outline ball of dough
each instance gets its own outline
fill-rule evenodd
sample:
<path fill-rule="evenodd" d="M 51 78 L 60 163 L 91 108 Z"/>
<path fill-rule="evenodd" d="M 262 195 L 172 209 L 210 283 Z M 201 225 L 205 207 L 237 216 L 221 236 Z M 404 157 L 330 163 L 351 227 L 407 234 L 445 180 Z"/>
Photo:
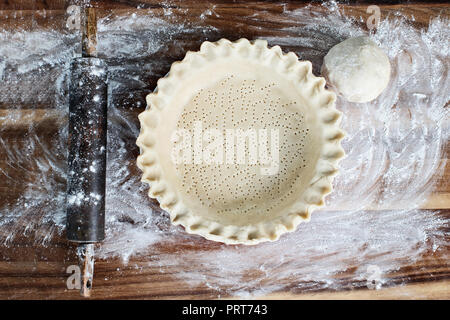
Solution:
<path fill-rule="evenodd" d="M 322 67 L 322 73 L 330 84 L 338 90 L 348 101 L 355 102 L 367 102 L 372 100 L 379 96 L 389 83 L 391 69 L 389 60 L 386 54 L 368 37 L 362 36 L 360 37 L 350 38 L 332 47 L 325 57 Z"/>

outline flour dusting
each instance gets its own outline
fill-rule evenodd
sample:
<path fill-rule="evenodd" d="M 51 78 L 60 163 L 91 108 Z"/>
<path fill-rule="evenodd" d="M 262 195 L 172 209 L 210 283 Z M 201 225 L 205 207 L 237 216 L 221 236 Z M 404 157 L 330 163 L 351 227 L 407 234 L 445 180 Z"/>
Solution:
<path fill-rule="evenodd" d="M 140 130 L 137 115 L 145 104 L 144 96 L 154 89 L 156 80 L 167 72 L 172 62 L 181 59 L 187 50 L 196 50 L 203 40 L 218 40 L 223 36 L 217 28 L 204 25 L 208 19 L 220 18 L 219 9 L 212 7 L 199 14 L 198 23 L 173 21 L 173 10 L 168 8 L 162 17 L 140 14 L 104 17 L 99 22 L 98 52 L 109 66 L 109 96 L 106 212 L 107 240 L 95 253 L 101 258 L 121 257 L 125 264 L 137 256 L 163 272 L 176 267 L 176 277 L 194 287 L 205 285 L 219 294 L 231 294 L 246 297 L 282 290 L 301 291 L 344 288 L 349 276 L 354 287 L 365 287 L 370 265 L 378 266 L 382 275 L 409 265 L 431 251 L 447 260 L 449 217 L 436 210 L 420 210 L 443 173 L 450 132 L 448 105 L 450 91 L 449 72 L 449 20 L 442 18 L 433 19 L 426 30 L 416 30 L 402 16 L 383 19 L 376 33 L 370 35 L 388 54 L 392 67 L 392 78 L 388 89 L 372 103 L 354 104 L 338 99 L 337 106 L 344 114 L 342 127 L 348 134 L 342 144 L 348 156 L 340 163 L 341 171 L 334 183 L 335 190 L 327 199 L 327 207 L 314 213 L 310 222 L 301 224 L 297 231 L 283 236 L 279 241 L 250 247 L 218 244 L 184 232 L 182 228 L 172 226 L 166 213 L 147 197 L 147 186 L 140 182 L 140 171 L 136 168 L 135 159 L 139 151 L 134 143 Z M 14 246 L 14 240 L 22 234 L 34 239 L 35 244 L 51 246 L 52 236 L 63 231 L 65 222 L 65 200 L 69 63 L 79 50 L 79 35 L 42 30 L 12 32 L 0 31 L 0 178 L 18 197 L 5 198 L 0 203 L 0 245 Z M 332 46 L 349 37 L 365 34 L 354 20 L 344 16 L 332 3 L 324 13 L 315 12 L 309 7 L 291 11 L 285 8 L 282 16 L 291 23 L 280 27 L 287 36 L 261 37 L 312 62 L 317 76 L 324 56 Z M 179 44 L 184 39 L 194 39 L 194 47 L 186 48 Z M 22 136 L 19 140 L 6 128 L 12 128 Z M 250 18 L 257 20 L 265 15 L 257 12 Z M 380 286 L 390 285 L 382 276 Z M 43 103 L 53 106 L 45 110 Z"/>

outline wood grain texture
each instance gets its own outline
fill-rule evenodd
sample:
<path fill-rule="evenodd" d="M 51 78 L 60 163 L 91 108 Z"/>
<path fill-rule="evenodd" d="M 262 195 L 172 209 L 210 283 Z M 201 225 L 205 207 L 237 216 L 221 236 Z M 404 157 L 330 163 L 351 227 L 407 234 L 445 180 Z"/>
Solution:
<path fill-rule="evenodd" d="M 77 263 L 75 247 L 67 243 L 64 233 L 54 236 L 46 246 L 36 245 L 28 236 L 23 235 L 7 247 L 0 247 L 0 299 L 81 299 L 78 292 L 66 289 L 66 267 Z M 347 271 L 337 276 L 342 284 L 340 291 L 315 291 L 313 283 L 308 290 L 299 290 L 286 284 L 287 290 L 263 297 L 272 299 L 450 299 L 450 263 L 445 257 L 429 252 L 418 262 L 385 275 L 391 287 L 380 290 L 352 289 L 359 285 L 350 280 L 356 267 L 349 266 Z M 115 298 L 120 299 L 208 299 L 217 298 L 217 293 L 206 285 L 194 287 L 175 279 L 174 275 L 181 271 L 175 265 L 162 274 L 158 268 L 148 266 L 148 256 L 133 257 L 126 266 L 118 259 L 96 261 L 95 269 L 93 299 Z M 215 1 L 215 10 L 221 18 L 206 17 L 202 23 L 216 27 L 221 31 L 210 40 L 225 36 L 233 40 L 242 37 L 281 35 L 280 27 L 290 24 L 279 17 L 285 9 L 293 10 L 308 5 L 303 1 L 294 1 L 285 3 L 244 1 Z M 66 115 L 44 103 L 21 102 L 12 110 L 10 101 L 0 102 L 0 122 L 2 140 L 10 143 L 20 143 L 20 138 L 32 123 L 49 144 L 56 130 L 51 124 L 55 122 L 64 123 Z M 13 30 L 39 27 L 52 29 L 62 25 L 66 18 L 65 13 L 68 2 L 38 0 L 34 2 L 18 0 L 0 2 L 0 18 L 0 26 Z M 170 1 L 162 2 L 149 0 L 145 1 L 94 1 L 93 5 L 99 8 L 99 17 L 136 13 L 141 14 L 146 10 L 156 17 L 163 17 L 167 8 L 171 8 L 176 16 L 188 20 L 198 16 L 212 2 L 192 1 Z M 134 97 L 129 98 L 129 92 L 118 92 L 114 97 L 125 111 L 137 115 L 143 108 L 127 109 L 142 100 L 147 92 L 155 87 L 157 79 L 165 74 L 172 62 L 182 58 L 187 49 L 196 49 L 202 40 L 202 35 L 188 41 L 184 39 L 173 39 L 173 49 L 168 57 L 148 57 L 152 59 L 158 58 L 158 65 L 148 79 L 148 87 L 132 91 Z M 449 15 L 449 6 L 445 3 L 421 3 L 393 4 L 388 0 L 381 7 L 382 17 L 399 12 L 409 17 L 414 16 L 414 26 L 425 27 L 432 16 Z M 441 209 L 440 216 L 450 222 L 450 165 L 448 160 L 450 153 L 450 143 L 447 143 L 446 154 L 440 161 L 447 163 L 444 174 L 439 178 L 435 191 L 424 205 L 423 209 Z M 20 181 L 29 178 L 22 169 L 8 167 L 5 154 L 0 153 L 0 167 L 17 180 L 17 185 L 0 179 L 0 204 L 11 203 L 22 191 Z M 351 4 L 340 5 L 345 13 L 363 21 L 369 16 L 366 12 L 368 2 L 358 1 Z M 265 22 L 250 21 L 246 18 L 255 10 L 266 17 Z M 41 233 L 53 231 L 54 225 L 42 225 Z M 20 121 L 14 121 L 1 115 L 16 113 Z M 165 244 L 164 251 L 173 253 L 175 244 Z M 216 245 L 206 241 L 199 241 L 200 246 L 212 248 Z M 311 10 L 323 10 L 321 6 L 314 5 Z M 196 251 L 196 248 L 186 246 L 186 250 Z M 136 157 L 137 149 L 129 156 Z M 113 64 L 122 62 L 111 60 Z"/>

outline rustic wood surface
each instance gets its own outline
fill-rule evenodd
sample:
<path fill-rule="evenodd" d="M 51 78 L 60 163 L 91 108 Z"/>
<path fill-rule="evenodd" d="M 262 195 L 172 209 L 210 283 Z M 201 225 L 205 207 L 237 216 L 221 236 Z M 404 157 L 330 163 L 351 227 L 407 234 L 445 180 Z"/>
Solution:
<path fill-rule="evenodd" d="M 16 239 L 10 247 L 0 247 L 0 299 L 81 299 L 77 291 L 66 289 L 66 266 L 77 263 L 75 246 L 69 245 L 62 234 L 53 238 L 47 246 L 36 246 L 25 236 Z M 126 266 L 118 259 L 96 261 L 93 299 L 118 298 L 208 299 L 217 297 L 217 293 L 206 286 L 193 288 L 171 276 L 178 272 L 176 266 L 171 267 L 169 272 L 162 273 L 156 268 L 148 267 L 145 257 L 134 257 Z M 415 298 L 450 299 L 450 264 L 446 259 L 431 252 L 418 262 L 386 275 L 391 287 L 378 290 L 354 289 L 351 282 L 336 291 L 303 292 L 291 287 L 285 292 L 278 292 L 265 297 L 269 299 L 408 299 Z M 203 22 L 222 31 L 216 36 L 234 38 L 276 35 L 281 32 L 279 27 L 287 22 L 279 18 L 285 6 L 292 10 L 306 5 L 303 1 L 280 4 L 268 2 L 239 2 L 215 1 L 215 10 L 221 18 L 207 17 Z M 17 0 L 0 2 L 0 28 L 33 28 L 37 25 L 44 28 L 52 28 L 66 19 L 65 10 L 69 4 L 60 0 L 39 0 L 35 2 Z M 32 123 L 45 136 L 51 137 L 57 131 L 50 125 L 56 121 L 66 121 L 60 111 L 47 111 L 53 107 L 42 102 L 31 104 L 21 103 L 19 108 L 11 108 L 9 104 L 0 102 L 0 115 L 15 113 L 23 120 L 2 122 L 2 140 L 20 143 L 20 137 Z M 150 12 L 157 17 L 163 17 L 167 6 L 184 19 L 199 15 L 205 9 L 203 1 L 169 1 L 162 4 L 157 1 L 94 1 L 100 16 L 118 14 Z M 426 27 L 431 17 L 449 15 L 449 6 L 444 3 L 409 3 L 404 5 L 382 4 L 380 9 L 383 16 L 401 11 L 405 16 L 414 16 L 414 26 Z M 447 163 L 444 175 L 439 178 L 435 191 L 423 205 L 423 209 L 442 209 L 438 215 L 450 220 L 450 165 L 448 160 L 450 153 L 450 142 L 442 161 Z M 148 89 L 135 91 L 133 100 L 129 100 L 128 95 L 118 95 L 117 99 L 123 99 L 123 105 L 132 104 L 144 97 L 147 92 L 155 87 L 157 79 L 165 74 L 170 63 L 181 58 L 187 49 L 196 49 L 201 41 L 201 36 L 182 44 L 183 50 L 174 49 L 171 57 L 161 57 L 161 70 L 148 78 Z M 0 205 L 12 201 L 22 192 L 20 184 L 11 185 L 5 181 L 0 181 Z M 341 5 L 342 11 L 363 21 L 370 15 L 366 13 L 367 2 L 358 1 L 353 4 Z M 267 16 L 266 23 L 245 20 L 253 10 L 263 12 Z M 11 168 L 8 173 L 19 180 L 26 179 L 24 172 Z M 6 168 L 6 155 L 0 154 L 0 168 Z M 137 114 L 143 110 L 139 108 L 128 110 L 123 111 Z M 339 274 L 344 283 L 349 274 Z M 321 6 L 315 5 L 311 10 L 323 10 Z M 200 245 L 209 246 L 207 240 Z M 163 248 L 169 252 L 174 248 Z"/>

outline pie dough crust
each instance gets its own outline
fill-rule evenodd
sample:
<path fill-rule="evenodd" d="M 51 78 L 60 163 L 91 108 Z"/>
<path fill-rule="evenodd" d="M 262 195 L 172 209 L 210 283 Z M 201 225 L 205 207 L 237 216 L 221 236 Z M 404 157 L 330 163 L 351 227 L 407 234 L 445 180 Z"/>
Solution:
<path fill-rule="evenodd" d="M 198 52 L 188 52 L 183 60 L 173 63 L 169 73 L 158 81 L 156 91 L 147 96 L 147 109 L 139 115 L 141 130 L 137 143 L 141 151 L 136 163 L 143 173 L 142 181 L 149 184 L 149 196 L 158 200 L 161 207 L 169 213 L 173 224 L 183 226 L 188 233 L 197 234 L 211 240 L 232 244 L 256 244 L 260 242 L 277 240 L 281 234 L 295 230 L 300 222 L 309 221 L 311 212 L 316 208 L 324 205 L 324 196 L 332 191 L 332 180 L 337 172 L 338 161 L 345 155 L 340 143 L 345 133 L 339 129 L 341 114 L 335 107 L 336 94 L 325 89 L 325 79 L 312 75 L 312 64 L 308 61 L 300 61 L 294 53 L 283 54 L 279 45 L 269 48 L 264 40 L 249 41 L 245 38 L 234 42 L 223 39 L 214 43 L 204 42 Z M 175 164 L 171 157 L 174 141 L 171 135 L 178 129 L 191 130 L 195 121 L 202 121 L 204 127 L 239 128 L 243 129 L 252 125 L 260 129 L 277 127 L 280 133 L 279 156 L 279 167 L 277 173 L 272 175 L 259 175 L 255 165 L 237 164 Z"/>

